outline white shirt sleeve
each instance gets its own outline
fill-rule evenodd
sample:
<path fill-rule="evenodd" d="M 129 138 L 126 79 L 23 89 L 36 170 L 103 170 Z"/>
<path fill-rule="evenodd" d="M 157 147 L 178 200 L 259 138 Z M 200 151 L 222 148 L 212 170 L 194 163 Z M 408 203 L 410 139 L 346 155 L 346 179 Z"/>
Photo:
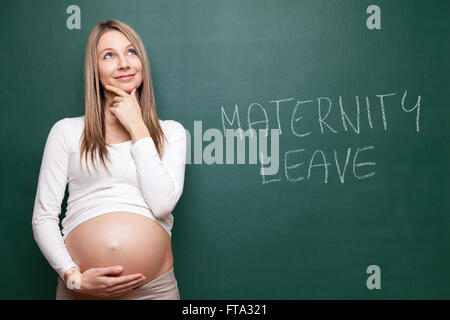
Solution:
<path fill-rule="evenodd" d="M 187 142 L 185 129 L 180 123 L 174 122 L 177 127 L 167 138 L 168 144 L 166 140 L 162 159 L 160 158 L 153 140 L 151 137 L 142 138 L 134 143 L 131 147 L 131 152 L 136 164 L 138 174 L 138 178 L 144 198 L 156 218 L 164 219 L 172 212 L 181 196 L 183 191 L 186 159 L 186 146 Z"/>
<path fill-rule="evenodd" d="M 35 240 L 43 254 L 51 266 L 64 281 L 64 273 L 70 268 L 76 265 L 69 253 L 65 245 L 59 226 L 59 216 L 61 212 L 61 204 L 63 199 L 68 178 L 68 165 L 69 159 L 68 136 L 69 124 L 67 117 L 56 122 L 51 129 L 46 142 L 43 154 L 34 206 L 32 221 L 32 226 Z"/>

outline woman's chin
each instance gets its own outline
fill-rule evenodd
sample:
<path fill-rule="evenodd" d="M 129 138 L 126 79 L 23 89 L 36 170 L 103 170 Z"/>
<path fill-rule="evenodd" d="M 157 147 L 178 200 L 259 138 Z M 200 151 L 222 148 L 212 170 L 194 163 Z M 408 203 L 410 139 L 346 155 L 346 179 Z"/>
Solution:
<path fill-rule="evenodd" d="M 139 87 L 135 86 L 125 86 L 127 87 L 123 86 L 125 87 L 121 87 L 122 90 L 129 94 L 131 94 L 131 93 L 136 87 L 136 89 Z"/>
<path fill-rule="evenodd" d="M 136 88 L 138 89 L 140 85 L 138 85 L 135 83 L 124 83 L 116 81 L 114 81 L 107 84 L 110 85 L 120 89 L 125 92 L 129 94 Z"/>

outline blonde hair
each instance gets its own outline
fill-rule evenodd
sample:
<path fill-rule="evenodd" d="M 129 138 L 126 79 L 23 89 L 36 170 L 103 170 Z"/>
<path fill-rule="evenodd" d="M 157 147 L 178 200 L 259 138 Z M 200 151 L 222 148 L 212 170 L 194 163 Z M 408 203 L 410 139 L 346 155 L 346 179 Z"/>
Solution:
<path fill-rule="evenodd" d="M 95 166 L 94 157 L 98 152 L 103 165 L 108 172 L 110 174 L 105 162 L 105 157 L 110 161 L 105 138 L 105 126 L 104 122 L 105 114 L 105 105 L 104 90 L 99 78 L 97 50 L 97 45 L 100 38 L 104 33 L 111 30 L 115 30 L 119 31 L 127 37 L 134 47 L 141 61 L 143 68 L 143 82 L 137 90 L 144 123 L 147 127 L 154 142 L 158 153 L 161 157 L 164 149 L 164 139 L 166 138 L 161 128 L 157 114 L 154 94 L 150 70 L 150 66 L 145 48 L 141 39 L 137 33 L 128 25 L 118 20 L 113 19 L 96 25 L 89 34 L 85 50 L 84 71 L 85 124 L 80 150 L 80 166 L 83 153 L 88 171 L 90 170 L 87 164 L 89 152 L 91 156 L 91 160 Z"/>

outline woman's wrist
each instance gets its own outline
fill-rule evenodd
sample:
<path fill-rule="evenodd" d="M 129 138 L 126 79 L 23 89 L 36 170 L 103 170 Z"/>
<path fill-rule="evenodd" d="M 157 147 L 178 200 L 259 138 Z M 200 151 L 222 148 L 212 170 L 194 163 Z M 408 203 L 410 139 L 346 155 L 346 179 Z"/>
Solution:
<path fill-rule="evenodd" d="M 76 271 L 77 269 L 79 270 L 77 266 L 72 266 L 74 267 L 69 267 L 71 268 L 67 269 L 64 275 L 64 282 L 66 282 L 69 275 L 73 273 L 75 269 Z"/>
<path fill-rule="evenodd" d="M 130 131 L 130 135 L 132 139 L 132 143 L 134 144 L 137 141 L 143 138 L 150 137 L 151 137 L 150 133 L 144 122 L 141 122 L 140 125 L 139 125 L 131 130 Z"/>
<path fill-rule="evenodd" d="M 77 266 L 71 268 L 66 272 L 64 277 L 65 279 L 66 285 L 68 289 L 72 290 L 81 288 L 81 274 L 80 270 Z"/>

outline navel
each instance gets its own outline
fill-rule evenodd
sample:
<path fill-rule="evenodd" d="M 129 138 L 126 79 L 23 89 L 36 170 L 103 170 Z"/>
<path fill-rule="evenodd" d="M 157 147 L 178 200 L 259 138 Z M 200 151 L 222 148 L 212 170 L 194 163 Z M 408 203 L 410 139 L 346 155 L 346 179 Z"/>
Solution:
<path fill-rule="evenodd" d="M 120 243 L 115 241 L 111 241 L 109 244 L 109 247 L 111 251 L 116 251 L 120 249 L 121 245 Z"/>

